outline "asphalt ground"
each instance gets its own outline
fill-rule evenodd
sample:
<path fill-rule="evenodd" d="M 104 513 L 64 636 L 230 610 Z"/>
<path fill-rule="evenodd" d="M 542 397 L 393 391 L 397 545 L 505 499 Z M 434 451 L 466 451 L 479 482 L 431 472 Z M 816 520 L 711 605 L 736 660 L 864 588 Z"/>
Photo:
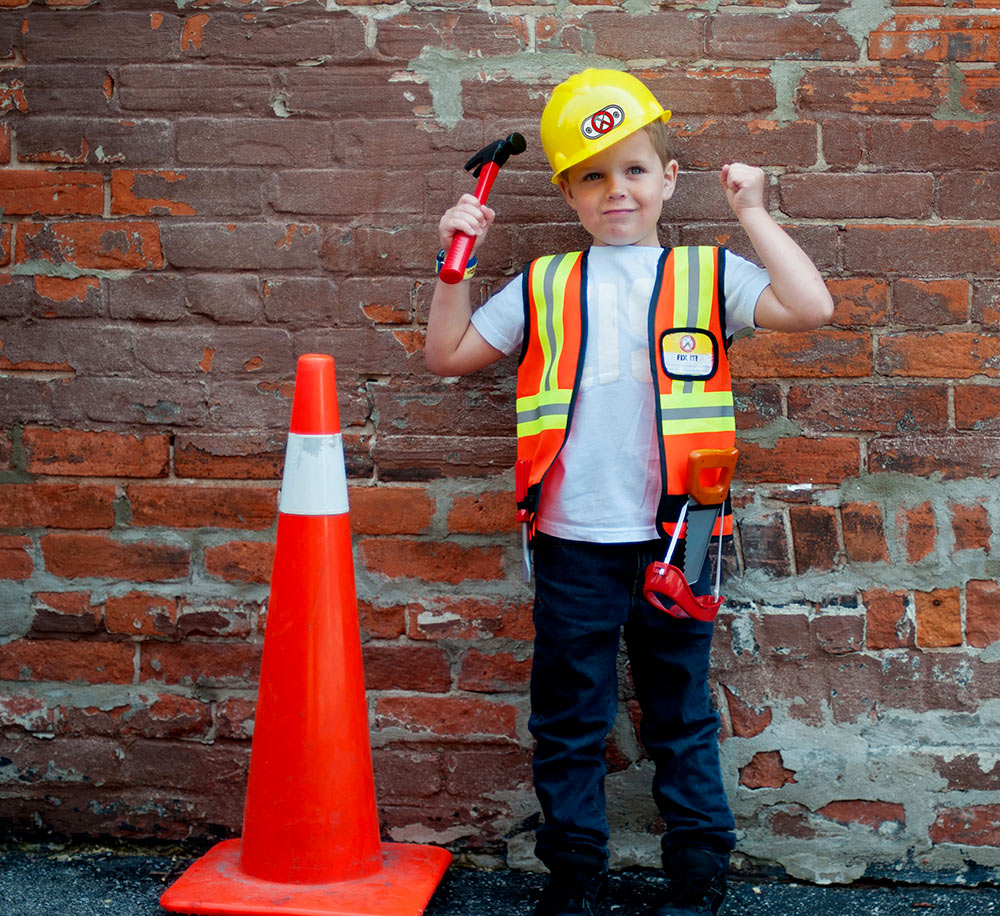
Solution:
<path fill-rule="evenodd" d="M 184 870 L 194 857 L 182 855 L 147 855 L 109 850 L 42 850 L 35 848 L 9 847 L 0 851 L 0 916 L 168 916 L 158 905 L 159 896 Z M 972 888 L 913 886 L 819 886 L 777 881 L 755 881 L 738 878 L 733 880 L 720 916 L 905 916 L 1000 916 L 1000 890 L 994 887 Z M 513 871 L 478 871 L 451 867 L 424 912 L 427 916 L 529 916 L 545 879 L 542 875 Z M 604 907 L 603 916 L 645 916 L 666 882 L 655 872 L 639 870 L 612 873 L 610 901 Z"/>

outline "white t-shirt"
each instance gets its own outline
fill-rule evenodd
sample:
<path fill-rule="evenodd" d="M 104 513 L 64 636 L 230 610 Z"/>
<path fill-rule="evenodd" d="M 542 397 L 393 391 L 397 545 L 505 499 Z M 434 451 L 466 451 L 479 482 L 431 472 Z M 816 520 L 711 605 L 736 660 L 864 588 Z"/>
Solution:
<path fill-rule="evenodd" d="M 647 326 L 648 312 L 661 248 L 645 246 L 594 246 L 588 254 L 587 339 L 581 384 L 567 441 L 545 478 L 536 519 L 537 530 L 566 539 L 605 543 L 640 541 L 657 537 L 655 518 L 661 486 Z M 509 355 L 520 351 L 524 328 L 522 283 L 519 275 L 473 314 L 472 323 L 487 343 Z M 727 337 L 743 328 L 754 327 L 753 315 L 757 299 L 769 282 L 767 271 L 727 251 L 725 258 L 724 287 Z"/>

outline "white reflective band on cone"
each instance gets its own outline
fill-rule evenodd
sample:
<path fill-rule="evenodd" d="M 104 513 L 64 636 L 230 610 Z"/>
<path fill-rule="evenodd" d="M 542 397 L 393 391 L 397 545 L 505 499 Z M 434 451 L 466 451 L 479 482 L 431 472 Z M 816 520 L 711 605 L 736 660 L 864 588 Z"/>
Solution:
<path fill-rule="evenodd" d="M 326 435 L 309 435 L 289 433 L 286 448 L 283 478 L 279 501 L 279 513 L 310 516 L 343 514 L 348 512 L 348 497 L 342 436 L 338 434 Z"/>

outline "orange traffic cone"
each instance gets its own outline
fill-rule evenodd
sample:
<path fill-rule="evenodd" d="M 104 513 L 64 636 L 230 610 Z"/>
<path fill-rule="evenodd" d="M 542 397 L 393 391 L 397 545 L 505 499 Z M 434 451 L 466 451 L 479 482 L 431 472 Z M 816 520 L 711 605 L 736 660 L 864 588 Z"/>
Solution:
<path fill-rule="evenodd" d="M 169 911 L 199 914 L 292 914 L 304 916 L 420 916 L 452 859 L 446 850 L 430 846 L 381 843 L 375 799 L 352 558 L 346 482 L 333 358 L 312 353 L 299 359 L 279 508 L 278 528 L 242 836 L 216 845 L 193 865 L 161 896 L 161 905 Z"/>

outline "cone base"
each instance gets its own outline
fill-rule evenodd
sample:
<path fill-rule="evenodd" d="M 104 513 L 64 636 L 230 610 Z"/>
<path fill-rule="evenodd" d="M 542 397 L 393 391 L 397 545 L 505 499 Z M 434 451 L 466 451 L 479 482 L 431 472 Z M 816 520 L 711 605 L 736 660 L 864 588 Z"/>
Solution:
<path fill-rule="evenodd" d="M 452 858 L 447 850 L 427 845 L 382 843 L 383 867 L 373 875 L 361 879 L 323 884 L 289 884 L 265 881 L 246 874 L 240 870 L 240 839 L 220 842 L 194 863 L 160 898 L 160 905 L 168 911 L 203 916 L 228 916 L 232 914 L 285 914 L 289 916 L 421 916 Z"/>

